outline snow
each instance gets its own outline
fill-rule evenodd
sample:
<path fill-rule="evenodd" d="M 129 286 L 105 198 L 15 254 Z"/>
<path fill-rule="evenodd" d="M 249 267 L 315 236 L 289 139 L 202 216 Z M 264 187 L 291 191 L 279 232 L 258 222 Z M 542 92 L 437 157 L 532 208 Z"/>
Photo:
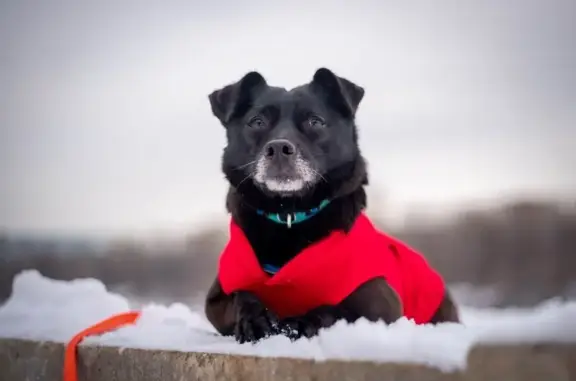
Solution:
<path fill-rule="evenodd" d="M 250 355 L 324 359 L 347 359 L 407 362 L 429 364 L 445 370 L 464 368 L 468 350 L 477 342 L 521 342 L 542 340 L 561 342 L 576 342 L 576 301 L 551 300 L 533 309 L 485 309 L 461 308 L 463 324 L 417 325 L 404 318 L 392 324 L 374 323 L 363 320 L 351 325 L 341 322 L 330 328 L 322 331 L 318 337 L 291 342 L 286 337 L 273 337 L 254 344 L 237 344 L 232 338 L 215 336 L 213 328 L 203 315 L 182 304 L 163 305 L 149 304 L 142 307 L 142 316 L 136 324 L 100 336 L 87 338 L 82 345 L 98 344 L 111 346 L 188 351 L 199 351 Z M 0 338 L 20 338 L 44 341 L 66 342 L 77 332 L 113 314 L 126 312 L 133 306 L 126 298 L 108 291 L 100 281 L 92 279 L 81 279 L 68 282 L 49 279 L 34 270 L 26 270 L 15 277 L 12 296 L 0 308 Z"/>

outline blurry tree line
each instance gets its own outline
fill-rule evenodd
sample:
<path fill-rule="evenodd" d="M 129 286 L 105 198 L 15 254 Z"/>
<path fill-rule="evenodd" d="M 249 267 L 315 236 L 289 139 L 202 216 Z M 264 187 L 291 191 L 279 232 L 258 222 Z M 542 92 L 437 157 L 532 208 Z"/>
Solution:
<path fill-rule="evenodd" d="M 449 283 L 467 283 L 475 286 L 496 287 L 501 297 L 494 303 L 499 306 L 529 306 L 554 296 L 574 295 L 576 282 L 576 207 L 574 203 L 566 205 L 550 202 L 518 201 L 490 209 L 460 212 L 451 220 L 436 223 L 413 221 L 400 230 L 392 231 L 376 218 L 376 223 L 383 229 L 403 240 L 423 253 L 442 274 Z M 227 226 L 211 228 L 188 237 L 183 245 L 150 248 L 136 241 L 114 241 L 96 255 L 92 253 L 62 256 L 54 246 L 36 247 L 34 255 L 29 255 L 23 245 L 20 249 L 12 243 L 8 235 L 0 236 L 0 301 L 10 295 L 13 276 L 24 269 L 35 268 L 48 277 L 66 280 L 81 277 L 93 277 L 99 279 L 112 289 L 144 299 L 161 298 L 165 300 L 199 302 L 215 276 L 218 256 L 227 240 Z"/>
<path fill-rule="evenodd" d="M 468 211 L 460 214 L 449 223 L 440 226 L 434 225 L 413 226 L 397 233 L 397 236 L 423 252 L 429 260 L 444 276 L 449 283 L 468 283 L 475 286 L 492 287 L 496 288 L 501 297 L 495 302 L 495 306 L 529 306 L 553 297 L 576 297 L 576 204 L 559 204 L 529 201 L 520 201 L 489 210 Z"/>

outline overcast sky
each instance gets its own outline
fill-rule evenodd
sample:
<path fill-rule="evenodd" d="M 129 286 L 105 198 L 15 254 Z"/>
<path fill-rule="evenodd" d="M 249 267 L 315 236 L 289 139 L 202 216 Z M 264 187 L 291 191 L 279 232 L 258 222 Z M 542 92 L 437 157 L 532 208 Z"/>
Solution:
<path fill-rule="evenodd" d="M 225 183 L 219 170 L 225 132 L 211 114 L 206 94 L 256 69 L 272 84 L 290 87 L 309 81 L 317 67 L 326 66 L 367 89 L 357 117 L 363 151 L 369 162 L 372 182 L 385 192 L 388 215 L 396 218 L 415 206 L 427 204 L 443 210 L 466 200 L 519 193 L 576 195 L 576 2 L 571 0 L 403 1 L 297 1 L 283 2 L 235 0 L 221 1 L 50 1 L 0 0 L 0 227 L 16 230 L 87 232 L 185 228 L 206 219 L 224 217 Z"/>

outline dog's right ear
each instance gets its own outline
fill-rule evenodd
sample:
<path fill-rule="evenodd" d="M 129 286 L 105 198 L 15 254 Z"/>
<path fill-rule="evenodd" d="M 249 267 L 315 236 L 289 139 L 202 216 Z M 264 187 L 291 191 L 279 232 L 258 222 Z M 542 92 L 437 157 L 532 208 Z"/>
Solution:
<path fill-rule="evenodd" d="M 260 73 L 253 71 L 246 74 L 242 79 L 235 83 L 226 86 L 218 90 L 213 91 L 209 96 L 212 112 L 220 121 L 225 126 L 235 117 L 241 116 L 249 109 L 256 94 L 268 85 Z"/>

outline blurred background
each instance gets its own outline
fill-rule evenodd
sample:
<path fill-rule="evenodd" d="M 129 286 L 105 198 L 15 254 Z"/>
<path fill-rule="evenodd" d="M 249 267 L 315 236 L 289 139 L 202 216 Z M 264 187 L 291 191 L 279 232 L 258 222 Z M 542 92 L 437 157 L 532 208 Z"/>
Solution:
<path fill-rule="evenodd" d="M 215 274 L 218 256 L 227 239 L 227 215 L 223 204 L 227 185 L 220 172 L 220 156 L 225 143 L 224 130 L 211 114 L 207 96 L 214 89 L 237 80 L 249 70 L 259 70 L 271 84 L 289 88 L 309 81 L 317 68 L 324 66 L 364 87 L 367 92 L 358 112 L 360 143 L 370 168 L 369 213 L 380 227 L 418 249 L 442 272 L 461 304 L 477 306 L 530 306 L 551 297 L 576 298 L 576 3 L 572 0 L 453 0 L 400 2 L 387 0 L 269 2 L 264 0 L 174 1 L 63 1 L 0 0 L 0 301 L 10 296 L 13 275 L 30 267 L 58 280 L 92 276 L 138 303 L 180 301 L 197 307 Z"/>

